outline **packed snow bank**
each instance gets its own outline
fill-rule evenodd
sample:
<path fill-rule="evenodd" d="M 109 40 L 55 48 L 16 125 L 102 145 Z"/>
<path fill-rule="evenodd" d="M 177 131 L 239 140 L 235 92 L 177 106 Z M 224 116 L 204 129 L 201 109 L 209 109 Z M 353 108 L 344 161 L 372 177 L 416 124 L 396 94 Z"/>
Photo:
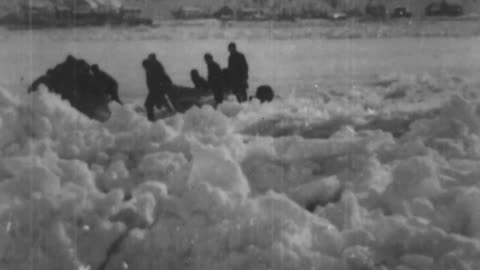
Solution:
<path fill-rule="evenodd" d="M 191 109 L 186 113 L 152 123 L 136 113 L 132 106 L 112 106 L 112 119 L 103 124 L 89 120 L 54 95 L 41 91 L 19 99 L 4 89 L 0 89 L 0 267 L 6 269 L 74 269 L 307 269 L 471 269 L 480 269 L 480 187 L 478 183 L 480 150 L 480 105 L 457 97 L 444 105 L 435 116 L 413 118 L 410 131 L 397 140 L 389 132 L 376 129 L 356 131 L 345 123 L 328 138 L 254 136 L 238 132 L 273 114 L 277 119 L 298 117 L 307 125 L 339 118 L 362 122 L 369 116 L 368 110 L 353 106 L 347 110 L 340 109 L 337 101 L 319 110 L 312 106 L 295 108 L 291 100 L 277 101 L 267 105 L 225 103 L 216 111 L 209 107 Z"/>

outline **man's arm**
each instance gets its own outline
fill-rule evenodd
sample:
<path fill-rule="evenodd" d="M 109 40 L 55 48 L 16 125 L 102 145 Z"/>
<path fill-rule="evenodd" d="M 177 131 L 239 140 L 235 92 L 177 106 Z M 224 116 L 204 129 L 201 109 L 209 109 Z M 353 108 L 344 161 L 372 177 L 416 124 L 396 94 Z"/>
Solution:
<path fill-rule="evenodd" d="M 48 88 L 48 84 L 47 81 L 48 81 L 46 76 L 45 75 L 36 79 L 31 85 L 28 89 L 28 93 L 32 92 L 37 90 L 39 85 L 42 84 L 46 85 Z"/>

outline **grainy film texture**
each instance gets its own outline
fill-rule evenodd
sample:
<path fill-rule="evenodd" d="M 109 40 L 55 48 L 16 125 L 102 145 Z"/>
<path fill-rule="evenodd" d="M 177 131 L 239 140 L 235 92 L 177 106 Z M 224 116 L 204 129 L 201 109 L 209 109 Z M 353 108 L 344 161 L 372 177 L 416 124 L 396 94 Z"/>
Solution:
<path fill-rule="evenodd" d="M 0 270 L 441 270 L 480 270 L 480 1 L 473 0 L 0 0 Z"/>

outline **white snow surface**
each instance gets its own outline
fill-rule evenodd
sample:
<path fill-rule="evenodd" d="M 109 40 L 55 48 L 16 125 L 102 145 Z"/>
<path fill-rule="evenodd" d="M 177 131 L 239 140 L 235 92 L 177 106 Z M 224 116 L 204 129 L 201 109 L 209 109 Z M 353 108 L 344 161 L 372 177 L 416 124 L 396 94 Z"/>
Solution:
<path fill-rule="evenodd" d="M 241 105 L 228 101 L 215 110 L 207 106 L 152 123 L 134 110 L 134 105 L 112 105 L 112 118 L 104 124 L 88 119 L 58 97 L 42 90 L 29 96 L 17 96 L 4 88 L 0 90 L 0 269 L 82 269 L 102 270 L 201 269 L 328 269 L 337 270 L 393 269 L 397 270 L 456 269 L 480 270 L 480 103 L 461 91 L 452 96 L 435 90 L 439 98 L 430 104 L 438 113 L 425 117 L 417 113 L 429 106 L 417 93 L 418 104 L 410 100 L 412 91 L 432 89 L 429 77 L 408 78 L 379 78 L 381 82 L 396 81 L 389 89 L 404 88 L 408 95 L 387 99 L 375 92 L 364 92 L 379 101 L 373 105 L 354 93 L 342 96 L 330 95 L 322 101 L 297 98 L 288 98 L 264 105 L 253 102 Z M 410 131 L 399 138 L 380 130 L 354 130 L 350 125 L 363 122 L 372 115 L 415 115 Z M 323 122 L 338 127 L 329 137 L 315 135 Z M 304 208 L 311 202 L 319 202 L 313 213 Z M 339 199 L 328 203 L 340 188 L 342 192 Z"/>

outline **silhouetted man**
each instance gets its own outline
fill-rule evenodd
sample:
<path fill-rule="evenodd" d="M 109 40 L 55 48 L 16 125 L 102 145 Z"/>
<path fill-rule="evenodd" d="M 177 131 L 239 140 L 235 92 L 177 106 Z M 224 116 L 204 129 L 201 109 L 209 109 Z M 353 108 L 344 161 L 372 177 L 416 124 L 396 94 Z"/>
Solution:
<path fill-rule="evenodd" d="M 165 87 L 171 87 L 173 84 L 172 80 L 166 72 L 161 62 L 159 62 L 154 53 L 152 53 L 148 55 L 148 59 L 152 64 L 152 66 L 155 70 L 156 71 L 160 81 Z"/>
<path fill-rule="evenodd" d="M 148 95 L 145 102 L 145 106 L 148 118 L 151 122 L 155 120 L 154 115 L 154 107 L 158 108 L 165 107 L 171 111 L 175 111 L 175 109 L 169 100 L 168 94 L 172 86 L 172 81 L 166 73 L 163 67 L 154 54 L 150 54 L 148 58 L 143 61 L 142 64 L 145 70 L 146 74 L 146 78 L 148 90 Z"/>
<path fill-rule="evenodd" d="M 98 91 L 101 91 L 106 94 L 106 95 L 110 101 L 115 101 L 121 105 L 123 104 L 119 97 L 118 92 L 118 84 L 116 80 L 114 78 L 104 71 L 100 69 L 98 65 L 94 64 L 91 68 L 92 73 L 94 82 L 96 87 Z"/>
<path fill-rule="evenodd" d="M 238 52 L 235 43 L 231 43 L 227 46 L 230 53 L 228 61 L 228 74 L 229 84 L 239 103 L 247 100 L 248 78 L 248 65 L 245 57 L 242 53 Z"/>
<path fill-rule="evenodd" d="M 65 60 L 65 61 L 55 66 L 52 71 L 53 81 L 52 83 L 55 89 L 54 93 L 55 92 L 61 95 L 61 97 L 70 101 L 73 97 L 74 90 L 72 85 L 73 85 L 75 78 L 75 68 L 77 59 L 71 55 L 68 55 Z"/>
<path fill-rule="evenodd" d="M 71 85 L 72 89 L 74 90 L 73 94 L 74 96 L 73 100 L 73 104 L 76 103 L 81 102 L 79 97 L 85 94 L 80 92 L 84 92 L 92 97 L 92 93 L 95 86 L 92 73 L 91 75 L 90 65 L 83 59 L 79 59 L 75 62 L 73 70 L 69 71 L 73 74 L 73 85 Z"/>
<path fill-rule="evenodd" d="M 214 60 L 211 54 L 208 53 L 203 56 L 207 65 L 208 73 L 208 84 L 214 95 L 215 101 L 217 105 L 221 103 L 222 102 L 224 97 L 223 82 L 223 75 L 222 70 L 218 64 Z"/>
<path fill-rule="evenodd" d="M 193 83 L 195 88 L 205 91 L 208 91 L 209 89 L 208 83 L 206 79 L 200 76 L 198 70 L 194 69 L 192 70 L 191 71 L 191 79 Z"/>
<path fill-rule="evenodd" d="M 29 92 L 36 90 L 40 84 L 45 84 L 49 89 L 49 91 L 60 94 L 62 98 L 70 102 L 72 106 L 89 117 L 102 121 L 107 120 L 111 113 L 108 107 L 108 98 L 104 91 L 99 91 L 94 79 L 93 73 L 91 73 L 89 64 L 84 60 L 74 58 L 70 54 L 64 62 L 55 66 L 55 68 L 48 70 L 46 74 L 35 80 L 29 88 Z"/>

